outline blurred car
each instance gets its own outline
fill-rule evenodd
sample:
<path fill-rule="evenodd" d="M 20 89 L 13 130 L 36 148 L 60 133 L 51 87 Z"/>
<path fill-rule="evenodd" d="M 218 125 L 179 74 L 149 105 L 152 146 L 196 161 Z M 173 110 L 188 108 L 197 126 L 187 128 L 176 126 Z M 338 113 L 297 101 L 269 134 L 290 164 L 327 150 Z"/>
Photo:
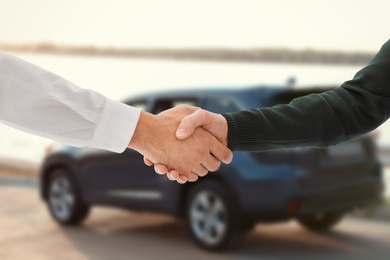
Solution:
<path fill-rule="evenodd" d="M 368 135 L 358 139 L 326 149 L 302 148 L 256 153 L 236 152 L 231 164 L 222 166 L 217 172 L 211 173 L 195 182 L 181 185 L 155 173 L 152 167 L 145 166 L 141 155 L 130 149 L 120 154 L 89 148 L 62 147 L 51 154 L 43 161 L 41 172 L 41 194 L 54 220 L 63 225 L 78 224 L 86 218 L 91 207 L 95 205 L 105 205 L 139 211 L 147 211 L 164 213 L 183 218 L 192 237 L 199 246 L 210 250 L 214 250 L 228 247 L 238 242 L 244 232 L 250 230 L 256 223 L 282 221 L 296 218 L 304 227 L 318 231 L 323 231 L 332 227 L 350 210 L 372 204 L 381 199 L 383 191 L 381 167 L 376 157 L 376 147 L 372 137 Z M 288 102 L 297 97 L 311 93 L 322 92 L 324 88 L 291 89 L 286 87 L 265 86 L 232 89 L 198 90 L 181 90 L 141 95 L 125 101 L 125 103 L 156 114 L 179 104 L 195 105 L 217 113 L 231 112 L 256 107 L 264 107 Z"/>

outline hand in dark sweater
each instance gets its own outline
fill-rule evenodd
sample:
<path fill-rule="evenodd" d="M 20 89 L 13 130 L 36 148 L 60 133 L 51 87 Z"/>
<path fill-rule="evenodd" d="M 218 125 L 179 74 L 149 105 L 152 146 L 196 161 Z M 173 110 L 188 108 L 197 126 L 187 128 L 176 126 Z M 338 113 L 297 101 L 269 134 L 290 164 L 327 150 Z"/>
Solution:
<path fill-rule="evenodd" d="M 344 83 L 340 87 L 318 94 L 313 94 L 295 99 L 289 104 L 276 106 L 269 108 L 260 108 L 231 113 L 223 114 L 228 123 L 228 138 L 229 148 L 233 151 L 261 151 L 304 146 L 325 147 L 349 140 L 373 130 L 386 121 L 390 115 L 390 40 L 389 40 L 367 66 L 358 72 L 353 79 Z"/>

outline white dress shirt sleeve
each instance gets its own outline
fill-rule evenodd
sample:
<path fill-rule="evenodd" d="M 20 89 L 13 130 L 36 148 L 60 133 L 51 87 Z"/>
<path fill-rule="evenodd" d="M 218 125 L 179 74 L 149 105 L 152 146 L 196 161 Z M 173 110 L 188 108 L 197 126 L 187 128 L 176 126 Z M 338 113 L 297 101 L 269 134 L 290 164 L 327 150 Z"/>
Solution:
<path fill-rule="evenodd" d="M 0 122 L 23 131 L 48 138 L 67 145 L 82 147 L 87 146 L 117 152 L 123 152 L 126 148 L 134 133 L 140 114 L 140 110 L 117 101 L 112 100 L 92 90 L 84 89 L 50 72 L 7 53 L 0 51 Z"/>

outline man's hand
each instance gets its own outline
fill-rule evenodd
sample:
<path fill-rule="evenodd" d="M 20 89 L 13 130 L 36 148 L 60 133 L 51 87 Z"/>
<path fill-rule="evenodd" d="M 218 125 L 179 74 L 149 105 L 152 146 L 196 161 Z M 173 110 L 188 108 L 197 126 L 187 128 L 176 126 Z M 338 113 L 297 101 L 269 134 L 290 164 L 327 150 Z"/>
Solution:
<path fill-rule="evenodd" d="M 195 110 L 194 109 L 193 113 L 183 118 L 176 132 L 176 138 L 183 140 L 191 136 L 198 127 L 201 127 L 213 135 L 218 140 L 227 147 L 228 141 L 228 126 L 226 120 L 222 115 L 213 113 L 199 108 Z M 167 173 L 168 178 L 171 180 L 175 180 L 181 183 L 185 183 L 188 179 L 185 174 L 174 168 L 170 169 L 162 164 L 155 164 L 155 171 L 160 174 L 164 174 Z M 152 166 L 153 162 L 144 157 L 145 164 Z"/>
<path fill-rule="evenodd" d="M 145 112 L 142 112 L 133 137 L 129 144 L 129 147 L 138 151 L 146 157 L 145 161 L 148 165 L 152 164 L 165 165 L 166 172 L 170 169 L 175 169 L 185 181 L 196 181 L 199 176 L 204 176 L 209 171 L 215 171 L 219 168 L 221 161 L 228 164 L 232 159 L 232 152 L 217 138 L 204 129 L 200 128 L 190 129 L 196 126 L 190 123 L 197 118 L 194 118 L 187 122 L 189 126 L 185 126 L 184 130 L 189 135 L 182 135 L 187 139 L 183 140 L 178 140 L 175 135 L 182 118 L 199 110 L 198 108 L 183 105 L 165 111 L 157 115 L 153 115 Z M 159 172 L 164 174 L 164 171 Z"/>
<path fill-rule="evenodd" d="M 197 127 L 201 127 L 208 131 L 222 143 L 226 146 L 228 145 L 228 126 L 226 120 L 222 115 L 213 113 L 202 109 L 197 109 L 195 112 L 183 118 L 176 132 L 176 137 L 183 140 L 191 136 Z"/>

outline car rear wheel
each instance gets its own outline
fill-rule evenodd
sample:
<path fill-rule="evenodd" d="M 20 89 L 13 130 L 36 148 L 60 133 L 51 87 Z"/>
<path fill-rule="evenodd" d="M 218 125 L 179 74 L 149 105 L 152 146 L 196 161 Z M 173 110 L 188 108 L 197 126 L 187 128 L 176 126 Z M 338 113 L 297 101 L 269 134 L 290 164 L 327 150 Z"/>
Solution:
<path fill-rule="evenodd" d="M 336 224 L 340 222 L 344 214 L 343 212 L 335 212 L 333 213 L 320 213 L 318 214 L 301 216 L 297 217 L 298 222 L 303 226 L 308 229 L 319 232 L 328 230 L 335 226 Z"/>
<path fill-rule="evenodd" d="M 217 250 L 226 249 L 237 245 L 241 237 L 243 232 L 240 221 L 241 221 L 239 211 L 234 205 L 225 187 L 221 184 L 215 181 L 204 181 L 195 185 L 189 193 L 186 202 L 186 223 L 190 233 L 195 242 L 203 248 L 209 250 Z"/>
<path fill-rule="evenodd" d="M 48 183 L 47 192 L 48 190 L 47 204 L 52 217 L 54 218 L 54 220 L 62 225 L 76 225 L 80 223 L 87 217 L 90 208 L 83 202 L 81 197 L 78 191 L 75 183 L 70 174 L 67 170 L 63 169 L 56 169 L 51 175 L 50 179 Z"/>

